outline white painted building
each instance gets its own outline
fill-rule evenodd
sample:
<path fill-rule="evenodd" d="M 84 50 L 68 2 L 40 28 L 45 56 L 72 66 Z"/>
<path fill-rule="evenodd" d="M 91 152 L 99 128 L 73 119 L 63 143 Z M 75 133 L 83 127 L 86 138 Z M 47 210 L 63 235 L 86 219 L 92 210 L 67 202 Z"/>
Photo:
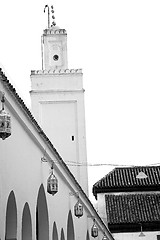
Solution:
<path fill-rule="evenodd" d="M 0 174 L 0 239 L 3 240 L 30 240 L 34 239 L 41 240 L 71 240 L 94 239 L 91 235 L 91 230 L 94 218 L 99 231 L 97 239 L 101 240 L 105 233 L 106 239 L 113 240 L 113 236 L 97 213 L 87 196 L 88 190 L 87 164 L 85 137 L 84 98 L 83 97 L 82 74 L 81 70 L 67 70 L 67 58 L 66 31 L 64 30 L 49 27 L 44 33 L 43 37 L 44 43 L 44 55 L 45 69 L 40 71 L 32 71 L 31 78 L 32 84 L 31 95 L 34 117 L 24 103 L 1 69 L 0 72 L 0 100 L 5 93 L 5 101 L 4 105 L 5 111 L 9 113 L 11 117 L 11 135 L 7 138 L 3 140 L 0 139 L 0 159 L 1 163 Z M 53 166 L 53 175 L 58 179 L 58 192 L 53 195 L 47 191 L 48 185 L 48 179 L 51 174 L 51 167 Z M 74 207 L 78 200 L 83 205 L 83 216 L 79 217 L 75 217 Z M 4 122 L 0 118 L 0 128 L 4 129 Z M 82 162 L 84 167 L 78 167 Z M 71 167 L 69 163 L 73 163 Z"/>

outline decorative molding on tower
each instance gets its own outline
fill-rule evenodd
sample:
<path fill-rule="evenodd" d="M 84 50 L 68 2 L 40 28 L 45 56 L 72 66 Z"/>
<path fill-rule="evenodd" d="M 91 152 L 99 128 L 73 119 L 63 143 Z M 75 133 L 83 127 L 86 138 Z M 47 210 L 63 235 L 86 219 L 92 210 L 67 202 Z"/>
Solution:
<path fill-rule="evenodd" d="M 51 28 L 49 29 L 45 29 L 44 31 L 44 35 L 48 35 L 59 34 L 63 34 L 67 35 L 67 31 L 64 29 Z"/>
<path fill-rule="evenodd" d="M 53 70 L 31 70 L 31 75 L 40 75 L 42 74 L 45 75 L 43 74 L 48 75 L 54 75 L 59 74 L 57 75 L 64 74 L 82 74 L 82 69 L 57 69 Z"/>

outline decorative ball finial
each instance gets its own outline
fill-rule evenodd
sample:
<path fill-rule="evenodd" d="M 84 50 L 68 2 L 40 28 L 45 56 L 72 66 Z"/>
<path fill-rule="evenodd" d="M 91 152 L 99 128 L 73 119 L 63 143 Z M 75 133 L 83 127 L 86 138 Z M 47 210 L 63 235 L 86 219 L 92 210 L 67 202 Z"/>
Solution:
<path fill-rule="evenodd" d="M 54 13 L 54 9 L 52 4 L 51 8 L 52 18 L 52 23 L 51 27 L 54 26 L 56 26 L 55 18 Z"/>

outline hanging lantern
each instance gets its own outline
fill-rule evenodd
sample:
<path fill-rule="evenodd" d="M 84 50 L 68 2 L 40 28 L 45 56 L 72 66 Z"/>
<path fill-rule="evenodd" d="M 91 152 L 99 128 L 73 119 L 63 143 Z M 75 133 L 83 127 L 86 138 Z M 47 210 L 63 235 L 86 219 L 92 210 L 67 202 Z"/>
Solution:
<path fill-rule="evenodd" d="M 105 234 L 102 239 L 103 240 L 108 240 Z"/>
<path fill-rule="evenodd" d="M 94 223 L 91 229 L 91 236 L 95 238 L 96 237 L 98 236 L 98 229 L 95 223 L 95 218 L 94 221 L 93 219 Z"/>
<path fill-rule="evenodd" d="M 74 207 L 74 213 L 76 217 L 81 218 L 79 217 L 83 216 L 83 206 L 80 202 L 78 197 L 78 200 Z"/>
<path fill-rule="evenodd" d="M 2 103 L 2 110 L 0 110 L 0 138 L 2 138 L 2 140 L 3 140 L 11 135 L 11 118 L 9 114 L 5 112 L 4 107 L 5 97 L 4 99 L 4 95 L 3 93 L 1 101 Z"/>
<path fill-rule="evenodd" d="M 47 181 L 47 192 L 50 194 L 55 195 L 58 191 L 58 181 L 56 177 L 53 173 L 53 165 L 52 163 L 51 172 L 51 173 Z"/>

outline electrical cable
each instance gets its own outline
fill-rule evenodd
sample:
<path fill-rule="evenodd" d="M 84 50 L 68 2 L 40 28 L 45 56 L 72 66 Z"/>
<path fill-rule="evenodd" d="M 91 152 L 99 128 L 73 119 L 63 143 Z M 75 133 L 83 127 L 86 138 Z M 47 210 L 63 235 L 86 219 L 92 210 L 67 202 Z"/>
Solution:
<path fill-rule="evenodd" d="M 125 164 L 109 163 L 80 163 L 72 161 L 67 161 L 63 160 L 66 165 L 69 166 L 85 167 L 101 167 L 105 166 L 114 167 L 133 167 L 131 168 L 136 167 L 142 167 L 142 165 L 134 165 L 130 164 L 130 165 Z M 160 166 L 160 163 L 153 163 L 151 164 L 143 165 L 143 167 L 148 166 L 148 167 L 155 166 Z M 46 150 L 45 148 L 44 155 L 41 159 L 42 161 L 42 159 L 46 160 Z M 55 164 L 60 164 L 60 162 L 58 161 L 54 161 Z"/>
<path fill-rule="evenodd" d="M 90 163 L 76 163 L 72 161 L 64 161 L 67 166 L 72 166 L 83 167 L 87 166 L 88 167 L 100 167 L 104 166 L 119 167 L 137 167 L 137 165 L 130 165 L 124 164 L 108 163 L 92 163 L 94 164 Z M 150 164 L 144 165 L 142 166 L 153 166 L 159 165 L 160 167 L 160 163 L 153 163 L 155 164 Z M 59 164 L 59 162 L 57 161 L 54 162 L 57 164 Z M 139 165 L 140 166 L 141 166 L 143 165 Z"/>

